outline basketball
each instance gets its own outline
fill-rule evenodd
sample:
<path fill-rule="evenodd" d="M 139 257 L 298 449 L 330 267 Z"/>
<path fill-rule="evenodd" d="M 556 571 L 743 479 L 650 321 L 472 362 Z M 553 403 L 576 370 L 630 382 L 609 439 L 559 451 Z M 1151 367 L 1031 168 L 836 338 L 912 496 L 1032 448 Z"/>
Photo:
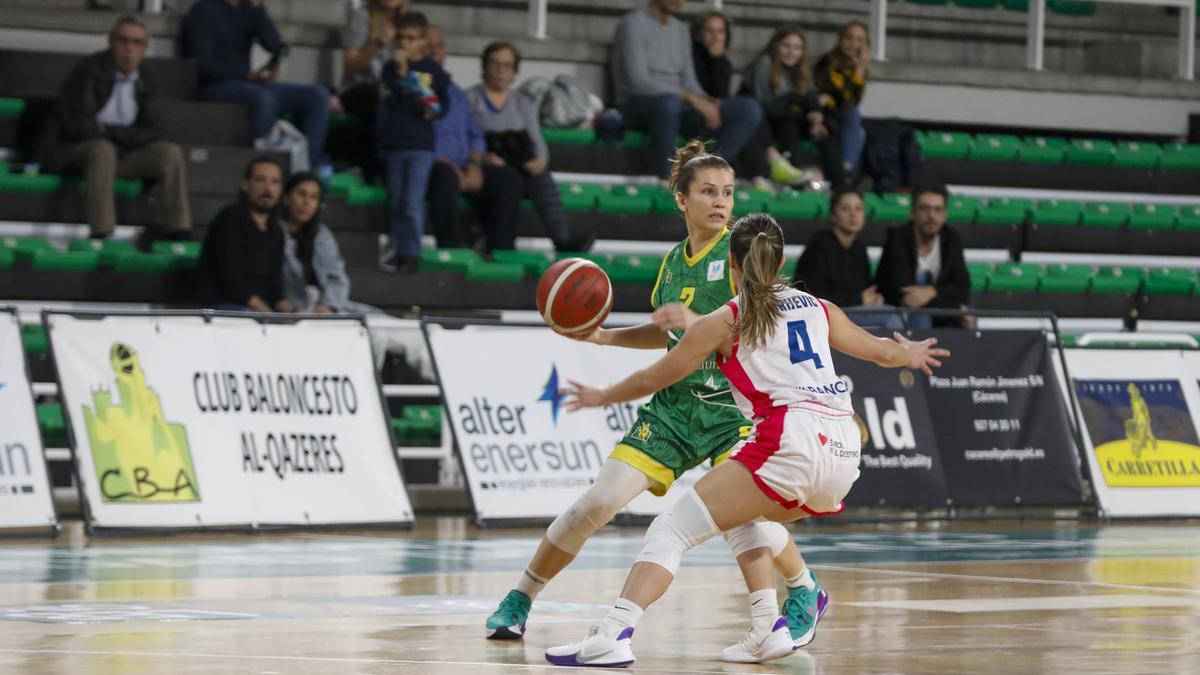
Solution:
<path fill-rule="evenodd" d="M 555 331 L 563 335 L 584 334 L 600 326 L 611 310 L 613 297 L 612 285 L 606 273 L 594 262 L 580 258 L 568 258 L 556 262 L 545 271 L 538 282 L 536 293 L 536 303 L 539 312 L 547 324 Z"/>

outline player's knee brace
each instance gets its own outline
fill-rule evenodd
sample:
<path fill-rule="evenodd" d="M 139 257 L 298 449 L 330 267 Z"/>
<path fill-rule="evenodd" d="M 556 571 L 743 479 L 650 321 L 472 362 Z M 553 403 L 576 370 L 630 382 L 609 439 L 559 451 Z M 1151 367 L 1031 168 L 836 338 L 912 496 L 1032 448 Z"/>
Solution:
<path fill-rule="evenodd" d="M 776 558 L 782 553 L 791 539 L 791 535 L 785 527 L 778 523 L 762 521 L 756 521 L 736 527 L 724 532 L 724 537 L 735 557 L 752 550 L 765 547 L 770 549 L 771 557 Z"/>
<path fill-rule="evenodd" d="M 600 528 L 607 524 L 624 505 L 619 496 L 604 494 L 602 490 L 589 489 L 564 512 L 553 521 L 547 531 L 547 539 L 556 547 L 572 555 L 578 555 L 584 543 Z"/>
<path fill-rule="evenodd" d="M 650 562 L 660 565 L 674 576 L 678 569 L 683 553 L 707 540 L 720 532 L 703 502 L 693 489 L 688 491 L 672 508 L 656 517 L 647 531 L 642 549 L 637 558 L 637 562 Z"/>

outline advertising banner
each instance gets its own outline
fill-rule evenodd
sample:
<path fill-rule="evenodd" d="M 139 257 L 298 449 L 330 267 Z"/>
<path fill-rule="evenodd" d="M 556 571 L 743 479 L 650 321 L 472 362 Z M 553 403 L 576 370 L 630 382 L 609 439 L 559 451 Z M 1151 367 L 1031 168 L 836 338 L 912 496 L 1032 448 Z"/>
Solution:
<path fill-rule="evenodd" d="M 0 307 L 0 533 L 7 528 L 22 528 L 55 527 L 57 523 L 53 507 L 43 448 L 28 377 L 18 318 L 12 308 Z"/>
<path fill-rule="evenodd" d="M 924 506 L 955 505 L 1069 504 L 1082 501 L 1082 484 L 1078 460 L 1046 340 L 1040 331 L 993 331 L 934 330 L 929 333 L 953 354 L 931 378 L 911 369 L 886 369 L 848 357 L 837 357 L 837 370 L 849 383 L 855 408 L 871 435 L 863 451 L 861 475 L 847 498 L 847 504 Z"/>
<path fill-rule="evenodd" d="M 567 413 L 557 390 L 572 380 L 598 386 L 617 381 L 663 356 L 663 351 L 603 347 L 567 339 L 545 328 L 468 326 L 460 330 L 427 323 L 427 337 L 478 521 L 549 520 L 564 512 L 593 482 L 603 462 L 634 422 L 641 401 Z M 642 493 L 622 514 L 653 515 L 668 507 L 704 471 L 700 468 L 678 479 L 665 498 Z"/>
<path fill-rule="evenodd" d="M 1070 349 L 1065 351 L 1083 427 L 1085 453 L 1101 508 L 1111 516 L 1200 515 L 1200 435 L 1196 429 L 1200 407 L 1200 355 L 1172 350 L 1110 350 Z"/>
<path fill-rule="evenodd" d="M 152 316 L 100 316 L 48 312 L 45 317 L 73 442 L 86 518 L 95 527 L 174 528 L 246 525 L 301 525 L 411 522 L 413 512 L 401 478 L 364 324 L 352 319 L 306 320 L 290 324 L 263 324 L 249 317 Z"/>

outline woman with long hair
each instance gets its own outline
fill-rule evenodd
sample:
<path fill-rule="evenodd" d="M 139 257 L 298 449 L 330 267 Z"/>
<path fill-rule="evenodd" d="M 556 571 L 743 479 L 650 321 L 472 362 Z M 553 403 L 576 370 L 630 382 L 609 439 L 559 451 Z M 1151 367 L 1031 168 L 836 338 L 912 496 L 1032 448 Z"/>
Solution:
<path fill-rule="evenodd" d="M 840 136 L 833 120 L 825 114 L 812 78 L 805 35 L 798 26 L 786 25 L 776 29 L 765 49 L 753 60 L 743 75 L 741 93 L 757 100 L 763 108 L 764 118 L 771 133 L 775 149 L 794 163 L 799 154 L 801 140 L 812 140 L 817 146 L 825 178 L 836 188 L 843 184 L 845 175 L 843 168 Z"/>
<path fill-rule="evenodd" d="M 658 516 L 648 528 L 642 549 L 621 594 L 605 620 L 580 641 L 547 650 L 546 659 L 557 665 L 627 666 L 636 661 L 630 644 L 638 618 L 670 587 L 685 552 L 716 535 L 763 518 L 778 522 L 842 511 L 843 499 L 859 476 L 861 442 L 847 387 L 835 372 L 831 349 L 887 367 L 909 367 L 929 374 L 949 352 L 935 347 L 935 338 L 913 343 L 897 333 L 894 340 L 873 337 L 851 322 L 837 306 L 783 284 L 777 275 L 782 266 L 784 242 L 781 228 L 769 215 L 755 212 L 737 221 L 729 238 L 729 264 L 738 293 L 734 299 L 692 323 L 677 346 L 656 363 L 611 386 L 598 388 L 571 381 L 564 391 L 568 411 L 633 400 L 674 384 L 716 353 L 716 363 L 729 380 L 741 411 L 755 423 L 753 435 L 739 444 L 730 459 L 711 470 L 669 510 Z M 723 654 L 755 653 L 761 661 L 785 656 L 795 650 L 781 619 L 765 611 L 756 613 L 746 638 Z M 772 608 L 773 588 L 751 593 L 756 602 Z"/>
<path fill-rule="evenodd" d="M 285 184 L 281 201 L 283 220 L 286 233 L 282 271 L 284 296 L 302 311 L 323 313 L 370 311 L 374 309 L 350 300 L 350 281 L 335 238 L 331 230 L 320 221 L 323 189 L 317 176 L 310 172 L 301 172 L 291 176 Z"/>
<path fill-rule="evenodd" d="M 577 556 L 588 538 L 638 495 L 647 490 L 661 497 L 681 474 L 708 460 L 719 465 L 749 429 L 713 359 L 700 359 L 691 369 L 640 407 L 636 421 L 602 467 L 593 485 L 563 514 L 554 520 L 521 579 L 486 622 L 487 638 L 512 639 L 523 637 L 530 606 L 539 591 Z M 623 329 L 600 329 L 581 339 L 597 344 L 642 349 L 676 349 L 681 335 L 698 316 L 724 306 L 735 293 L 727 262 L 730 239 L 728 225 L 734 202 L 734 172 L 724 158 L 708 153 L 702 141 L 694 140 L 678 150 L 672 163 L 671 181 L 677 206 L 684 218 L 688 237 L 665 256 L 650 300 L 655 309 L 651 323 Z M 789 647 L 811 641 L 824 601 L 819 584 L 806 567 L 788 531 L 778 524 L 746 522 L 742 527 L 729 529 L 725 537 L 744 571 L 754 564 L 754 574 L 746 579 L 756 590 L 770 588 L 773 617 L 778 615 L 771 563 L 772 559 L 790 589 L 783 608 Z M 758 661 L 758 655 L 750 651 L 740 655 L 743 661 Z"/>
<path fill-rule="evenodd" d="M 860 21 L 851 21 L 840 28 L 836 47 L 819 58 L 814 68 L 814 81 L 820 92 L 823 105 L 837 118 L 840 130 L 844 169 L 848 172 L 855 170 L 859 164 L 865 143 L 865 134 L 859 108 L 869 76 L 869 33 L 867 25 Z"/>

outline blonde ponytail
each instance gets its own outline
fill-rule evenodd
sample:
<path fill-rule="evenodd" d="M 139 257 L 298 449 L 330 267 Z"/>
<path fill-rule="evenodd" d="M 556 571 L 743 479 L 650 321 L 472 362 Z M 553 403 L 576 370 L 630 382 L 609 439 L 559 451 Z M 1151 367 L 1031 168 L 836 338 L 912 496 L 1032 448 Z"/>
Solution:
<path fill-rule="evenodd" d="M 782 313 L 778 305 L 777 293 L 784 287 L 777 274 L 782 259 L 784 242 L 781 228 L 773 218 L 763 213 L 754 213 L 741 218 L 735 224 L 730 236 L 730 249 L 741 272 L 739 292 L 739 315 L 736 326 L 739 342 L 743 348 L 752 349 L 760 347 L 773 337 L 777 323 Z"/>

